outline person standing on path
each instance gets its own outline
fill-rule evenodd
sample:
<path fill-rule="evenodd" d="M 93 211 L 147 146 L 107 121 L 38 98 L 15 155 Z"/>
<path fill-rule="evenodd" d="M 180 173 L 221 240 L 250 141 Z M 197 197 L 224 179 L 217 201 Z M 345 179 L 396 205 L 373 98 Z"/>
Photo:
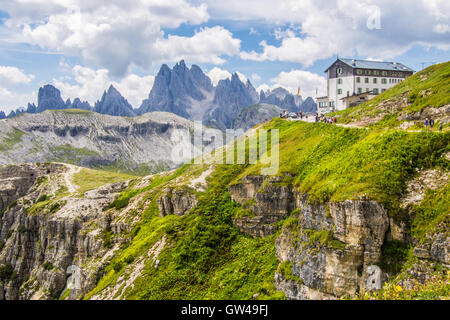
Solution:
<path fill-rule="evenodd" d="M 426 118 L 425 123 L 424 122 L 426 129 L 427 132 L 428 130 L 428 118 Z"/>
<path fill-rule="evenodd" d="M 434 120 L 430 118 L 430 131 L 432 131 L 434 126 Z"/>
<path fill-rule="evenodd" d="M 443 129 L 443 125 L 442 121 L 440 123 L 439 130 L 441 133 Z"/>

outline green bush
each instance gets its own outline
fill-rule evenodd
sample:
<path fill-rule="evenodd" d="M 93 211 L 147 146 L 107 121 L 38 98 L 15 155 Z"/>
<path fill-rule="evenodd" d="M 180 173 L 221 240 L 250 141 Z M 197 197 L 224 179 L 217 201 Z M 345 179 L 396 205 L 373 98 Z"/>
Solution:
<path fill-rule="evenodd" d="M 103 241 L 103 245 L 104 247 L 109 249 L 113 247 L 112 235 L 112 231 L 108 228 L 107 227 L 102 233 L 101 237 Z"/>
<path fill-rule="evenodd" d="M 113 270 L 117 273 L 120 272 L 124 265 L 122 261 L 117 261 L 119 262 L 113 262 L 112 265 Z"/>
<path fill-rule="evenodd" d="M 391 274 L 396 274 L 401 271 L 404 264 L 407 260 L 409 251 L 412 249 L 410 244 L 398 241 L 393 241 L 391 242 L 387 242 L 383 244 L 382 249 L 382 253 L 380 259 L 380 266 L 382 270 Z"/>
<path fill-rule="evenodd" d="M 46 271 L 50 271 L 50 270 L 54 269 L 54 267 L 52 263 L 47 261 L 48 262 L 45 262 L 42 266 Z"/>
<path fill-rule="evenodd" d="M 129 197 L 119 197 L 113 201 L 110 205 L 110 208 L 114 208 L 118 210 L 122 209 L 128 206 L 130 199 Z"/>
<path fill-rule="evenodd" d="M 0 266 L 0 280 L 5 283 L 13 279 L 14 275 L 14 269 L 11 264 L 8 264 Z"/>
<path fill-rule="evenodd" d="M 48 196 L 44 194 L 45 195 L 41 195 L 37 200 L 36 203 L 38 203 L 43 202 L 48 200 L 49 198 Z"/>
<path fill-rule="evenodd" d="M 55 213 L 60 210 L 61 206 L 62 205 L 58 202 L 54 202 L 49 208 L 49 212 L 52 214 L 53 213 Z"/>

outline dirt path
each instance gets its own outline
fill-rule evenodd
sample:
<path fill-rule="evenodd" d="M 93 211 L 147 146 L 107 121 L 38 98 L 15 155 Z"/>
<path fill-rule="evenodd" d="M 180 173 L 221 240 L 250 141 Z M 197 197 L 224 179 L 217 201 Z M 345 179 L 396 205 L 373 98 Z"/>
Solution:
<path fill-rule="evenodd" d="M 68 171 L 63 174 L 64 180 L 67 187 L 70 194 L 74 193 L 80 188 L 72 182 L 73 177 L 76 173 L 80 172 L 82 168 L 81 167 L 77 167 L 73 165 L 68 164 L 64 164 L 70 169 Z"/>

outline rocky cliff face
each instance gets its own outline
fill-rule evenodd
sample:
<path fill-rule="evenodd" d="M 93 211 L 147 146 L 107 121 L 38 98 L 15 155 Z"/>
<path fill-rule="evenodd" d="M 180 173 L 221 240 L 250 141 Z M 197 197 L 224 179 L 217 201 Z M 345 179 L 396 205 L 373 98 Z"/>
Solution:
<path fill-rule="evenodd" d="M 132 106 L 128 102 L 115 88 L 111 85 L 107 91 L 105 91 L 100 101 L 97 102 L 94 107 L 94 111 L 98 113 L 116 116 L 121 116 L 132 117 L 136 116 Z M 77 106 L 83 106 L 79 100 L 77 102 Z"/>
<path fill-rule="evenodd" d="M 94 286 L 97 278 L 101 276 L 103 268 L 119 245 L 128 240 L 120 237 L 115 238 L 115 243 L 107 243 L 106 236 L 111 233 L 120 233 L 132 227 L 133 222 L 124 222 L 116 215 L 104 214 L 109 205 L 120 191 L 127 187 L 127 183 L 109 185 L 87 193 L 81 198 L 67 195 L 61 188 L 67 188 L 66 181 L 70 168 L 65 165 L 52 164 L 33 165 L 11 166 L 0 170 L 0 182 L 3 213 L 0 219 L 0 240 L 2 244 L 0 251 L 0 265 L 11 267 L 12 272 L 0 282 L 0 299 L 48 299 L 57 298 L 64 289 L 71 288 L 69 296 L 74 299 Z M 47 196 L 45 200 L 40 200 L 43 195 Z M 76 278 L 76 284 L 70 281 Z"/>
<path fill-rule="evenodd" d="M 205 123 L 223 130 L 232 127 L 233 122 L 238 116 L 243 109 L 256 103 L 257 99 L 253 93 L 256 92 L 250 83 L 244 84 L 240 79 L 237 73 L 232 76 L 231 80 L 229 79 L 219 81 L 215 94 L 213 103 L 209 108 L 204 118 Z"/>
<path fill-rule="evenodd" d="M 388 274 L 382 271 L 380 265 L 381 250 L 384 243 L 392 238 L 398 226 L 389 216 L 387 210 L 377 202 L 369 200 L 350 200 L 338 203 L 315 204 L 308 201 L 308 195 L 299 193 L 290 185 L 284 183 L 283 177 L 268 178 L 260 176 L 250 176 L 229 187 L 231 198 L 249 210 L 249 216 L 234 219 L 235 226 L 245 233 L 255 237 L 263 237 L 280 232 L 276 242 L 276 253 L 281 265 L 275 276 L 275 283 L 278 289 L 282 290 L 288 299 L 308 300 L 313 299 L 335 299 L 348 295 L 379 290 L 388 278 Z M 415 255 L 420 258 L 429 259 L 448 264 L 449 237 L 439 233 L 430 243 L 428 249 L 422 249 L 420 245 L 415 249 Z M 289 217 L 280 231 L 279 222 Z"/>
<path fill-rule="evenodd" d="M 21 117 L 5 120 L 0 128 L 0 143 L 2 150 L 0 157 L 0 165 L 30 162 L 61 161 L 89 167 L 112 166 L 125 171 L 141 171 L 145 172 L 160 171 L 178 165 L 191 157 L 192 143 L 191 139 L 194 123 L 174 115 L 166 113 L 150 113 L 133 119 L 108 116 L 90 112 L 77 111 L 73 112 L 69 111 L 48 111 L 37 114 L 25 114 Z M 204 146 L 212 142 L 205 139 Z M 207 129 L 217 134 L 213 129 Z"/>
<path fill-rule="evenodd" d="M 306 113 L 316 113 L 318 109 L 317 110 L 317 105 L 315 101 L 310 97 L 309 97 L 301 104 L 300 109 L 300 111 Z"/>
<path fill-rule="evenodd" d="M 178 218 L 189 215 L 200 203 L 199 197 L 205 190 L 211 167 L 187 176 L 180 176 L 156 189 L 148 188 L 161 179 L 173 175 L 174 171 L 158 176 L 150 176 L 133 181 L 110 184 L 80 194 L 71 180 L 77 168 L 69 165 L 49 163 L 16 165 L 0 168 L 0 268 L 0 299 L 51 299 L 61 297 L 72 299 L 82 298 L 98 286 L 98 280 L 105 277 L 105 268 L 112 265 L 120 277 L 109 279 L 104 288 L 89 298 L 96 299 L 119 299 L 140 280 L 146 267 L 159 268 L 158 256 L 165 248 L 171 247 L 170 238 L 165 232 L 175 232 Z M 336 299 L 366 291 L 378 291 L 391 274 L 381 268 L 382 246 L 400 235 L 395 231 L 398 226 L 384 207 L 375 201 L 364 198 L 339 202 L 312 203 L 307 194 L 301 193 L 289 183 L 293 177 L 289 175 L 272 177 L 255 175 L 246 177 L 228 187 L 231 197 L 247 214 L 233 218 L 233 223 L 240 231 L 255 238 L 267 237 L 276 234 L 275 251 L 280 265 L 273 278 L 276 288 L 282 291 L 288 299 Z M 427 268 L 434 263 L 441 263 L 445 267 L 449 262 L 449 239 L 444 221 L 443 230 L 429 237 L 426 245 L 414 243 L 414 254 L 419 261 L 409 270 L 423 279 L 431 272 Z M 139 245 L 133 240 L 137 226 L 153 207 L 162 221 L 176 221 L 174 226 L 156 224 L 157 229 L 163 230 L 163 236 L 146 235 L 154 238 L 146 251 L 129 260 L 117 262 L 124 247 Z M 144 189 L 119 209 L 115 203 L 121 193 Z M 171 220 L 162 220 L 172 215 L 177 217 Z M 151 239 L 139 237 L 139 241 Z"/>
<path fill-rule="evenodd" d="M 279 117 L 283 110 L 277 106 L 268 104 L 258 104 L 245 108 L 233 122 L 232 128 L 237 129 L 241 129 L 245 131 L 250 129 L 259 124 L 263 123 L 272 119 L 275 117 Z"/>
<path fill-rule="evenodd" d="M 262 91 L 260 95 L 260 103 L 275 105 L 281 108 L 281 109 L 296 113 L 299 112 L 299 108 L 301 101 L 296 99 L 293 95 L 283 88 L 276 88 L 272 90 L 265 92 Z"/>
<path fill-rule="evenodd" d="M 203 114 L 210 103 L 214 90 L 210 80 L 202 71 L 199 67 L 194 65 L 189 70 L 184 61 L 180 61 L 172 70 L 167 65 L 163 65 L 155 79 L 154 85 L 147 100 L 144 100 L 139 110 L 139 114 L 155 111 L 161 111 L 170 112 L 189 119 L 201 121 Z"/>
<path fill-rule="evenodd" d="M 45 85 L 39 89 L 38 96 L 38 104 L 36 112 L 42 112 L 46 110 L 59 109 L 65 109 L 67 104 L 62 100 L 60 91 L 52 85 Z"/>

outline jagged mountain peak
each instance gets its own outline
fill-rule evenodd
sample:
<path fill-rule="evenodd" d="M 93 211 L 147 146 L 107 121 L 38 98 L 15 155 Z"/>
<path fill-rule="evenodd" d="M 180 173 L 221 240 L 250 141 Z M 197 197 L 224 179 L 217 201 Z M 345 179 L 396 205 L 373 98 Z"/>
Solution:
<path fill-rule="evenodd" d="M 94 111 L 103 114 L 111 115 L 116 116 L 125 116 L 130 117 L 137 116 L 133 109 L 133 108 L 129 103 L 112 84 L 111 84 L 107 91 L 105 91 L 100 101 L 97 101 L 94 107 Z"/>

